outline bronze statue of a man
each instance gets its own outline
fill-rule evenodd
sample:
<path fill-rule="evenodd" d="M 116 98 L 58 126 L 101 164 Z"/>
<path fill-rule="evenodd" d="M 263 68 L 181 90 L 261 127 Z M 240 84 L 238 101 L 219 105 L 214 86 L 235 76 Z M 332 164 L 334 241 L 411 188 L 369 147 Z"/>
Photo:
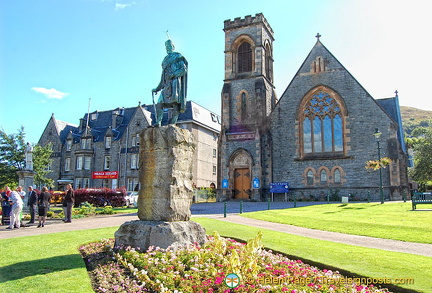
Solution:
<path fill-rule="evenodd" d="M 176 124 L 179 114 L 185 112 L 187 91 L 187 74 L 188 64 L 186 59 L 179 53 L 174 51 L 174 45 L 171 40 L 167 40 L 165 43 L 167 54 L 162 63 L 162 69 L 163 69 L 160 83 L 156 88 L 152 90 L 153 95 L 160 91 L 161 93 L 158 102 L 155 107 L 156 111 L 155 115 L 156 119 L 155 125 L 160 127 L 163 116 L 164 109 L 169 108 L 173 108 L 173 115 L 170 124 Z"/>

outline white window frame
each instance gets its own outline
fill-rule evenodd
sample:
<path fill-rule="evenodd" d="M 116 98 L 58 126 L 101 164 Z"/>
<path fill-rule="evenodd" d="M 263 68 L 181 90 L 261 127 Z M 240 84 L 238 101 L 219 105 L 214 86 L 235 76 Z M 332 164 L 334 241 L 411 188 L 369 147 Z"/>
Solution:
<path fill-rule="evenodd" d="M 70 171 L 71 159 L 70 157 L 66 157 L 65 160 L 65 164 L 64 171 L 66 172 Z"/>
<path fill-rule="evenodd" d="M 135 186 L 138 185 L 138 190 L 140 187 L 140 185 L 139 178 L 129 178 L 128 177 L 127 182 L 128 191 L 135 191 Z"/>
<path fill-rule="evenodd" d="M 112 138 L 111 136 L 107 136 L 105 139 L 105 147 L 106 149 L 110 149 L 111 148 Z"/>
<path fill-rule="evenodd" d="M 79 189 L 82 188 L 82 179 L 80 178 L 75 178 L 75 189 Z"/>
<path fill-rule="evenodd" d="M 131 154 L 131 169 L 137 169 L 138 167 L 138 154 Z"/>
<path fill-rule="evenodd" d="M 81 149 L 91 149 L 91 138 L 84 138 L 82 139 L 81 140 Z"/>
<path fill-rule="evenodd" d="M 90 170 L 91 168 L 91 157 L 89 156 L 85 156 L 84 159 L 84 164 L 83 166 L 84 170 Z"/>
<path fill-rule="evenodd" d="M 72 140 L 68 139 L 66 142 L 66 151 L 71 151 L 72 147 Z"/>
<path fill-rule="evenodd" d="M 110 160 L 110 156 L 105 156 L 104 159 L 104 170 L 109 170 L 110 168 L 110 162 L 111 164 Z"/>
<path fill-rule="evenodd" d="M 82 182 L 83 188 L 89 188 L 90 186 L 90 178 L 86 177 L 84 178 L 83 178 Z"/>
<path fill-rule="evenodd" d="M 83 156 L 77 156 L 76 159 L 76 170 L 82 170 L 83 168 Z"/>

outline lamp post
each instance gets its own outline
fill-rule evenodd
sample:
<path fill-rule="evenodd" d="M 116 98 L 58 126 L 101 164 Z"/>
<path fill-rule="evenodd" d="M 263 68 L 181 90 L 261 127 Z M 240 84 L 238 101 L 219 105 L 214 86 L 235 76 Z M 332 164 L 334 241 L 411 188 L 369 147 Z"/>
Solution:
<path fill-rule="evenodd" d="M 383 134 L 377 129 L 379 128 L 376 128 L 374 134 L 377 143 L 378 153 L 378 161 L 382 160 L 381 159 L 380 148 L 380 136 Z M 379 171 L 380 181 L 380 185 L 379 187 L 381 204 L 385 203 L 384 202 L 383 186 L 382 173 L 382 169 L 380 166 Z"/>

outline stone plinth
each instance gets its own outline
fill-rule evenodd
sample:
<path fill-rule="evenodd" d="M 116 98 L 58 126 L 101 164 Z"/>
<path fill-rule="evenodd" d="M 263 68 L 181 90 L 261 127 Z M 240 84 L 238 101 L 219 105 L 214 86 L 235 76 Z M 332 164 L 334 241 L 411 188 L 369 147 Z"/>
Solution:
<path fill-rule="evenodd" d="M 31 170 L 21 170 L 16 172 L 19 178 L 18 186 L 22 186 L 23 190 L 27 191 L 27 187 L 31 186 L 34 187 L 34 177 L 36 174 L 37 173 Z"/>
<path fill-rule="evenodd" d="M 140 177 L 141 187 L 138 200 L 138 216 L 140 220 L 147 221 L 188 221 L 191 215 L 190 208 L 192 201 L 193 194 L 192 177 L 192 160 L 196 145 L 192 133 L 187 130 L 171 125 L 144 129 L 140 134 Z"/>
<path fill-rule="evenodd" d="M 138 248 L 139 247 L 143 252 L 147 250 L 149 246 L 154 246 L 166 249 L 168 246 L 187 245 L 195 243 L 203 244 L 205 240 L 205 231 L 203 227 L 197 223 L 192 221 L 165 222 L 163 221 L 145 221 L 137 220 L 124 223 L 115 234 L 115 246 L 122 245 Z"/>
<path fill-rule="evenodd" d="M 197 223 L 188 220 L 191 216 L 190 207 L 193 195 L 192 170 L 194 153 L 196 144 L 191 132 L 171 125 L 161 127 L 144 129 L 140 134 L 140 180 L 141 186 L 138 199 L 138 216 L 140 220 L 127 222 L 123 224 L 115 234 L 116 245 L 139 247 L 142 251 L 146 251 L 150 245 L 164 248 L 171 246 L 185 246 L 196 242 L 200 244 L 204 243 L 206 236 L 204 228 Z"/>

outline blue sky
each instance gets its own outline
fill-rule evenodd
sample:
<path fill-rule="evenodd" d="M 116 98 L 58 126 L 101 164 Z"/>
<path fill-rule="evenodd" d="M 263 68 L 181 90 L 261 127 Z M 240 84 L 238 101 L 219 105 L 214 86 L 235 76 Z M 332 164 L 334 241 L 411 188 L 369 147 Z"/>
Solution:
<path fill-rule="evenodd" d="M 9 134 L 17 132 L 21 125 L 26 129 L 26 140 L 36 144 L 53 112 L 57 119 L 76 124 L 87 111 L 91 98 L 90 111 L 137 106 L 139 101 L 144 104 L 151 104 L 151 89 L 157 86 L 160 78 L 162 60 L 166 53 L 164 46 L 167 29 L 178 50 L 189 61 L 188 98 L 215 112 L 220 114 L 220 96 L 224 75 L 224 43 L 223 20 L 263 13 L 275 32 L 274 53 L 274 68 L 276 92 L 279 98 L 316 42 L 315 35 L 320 32 L 322 42 L 375 99 L 394 96 L 395 89 L 399 91 L 400 104 L 432 111 L 432 105 L 429 88 L 431 73 L 429 8 L 426 1 L 353 0 L 301 1 L 275 0 L 164 1 L 140 0 L 0 0 L 0 127 Z"/>

